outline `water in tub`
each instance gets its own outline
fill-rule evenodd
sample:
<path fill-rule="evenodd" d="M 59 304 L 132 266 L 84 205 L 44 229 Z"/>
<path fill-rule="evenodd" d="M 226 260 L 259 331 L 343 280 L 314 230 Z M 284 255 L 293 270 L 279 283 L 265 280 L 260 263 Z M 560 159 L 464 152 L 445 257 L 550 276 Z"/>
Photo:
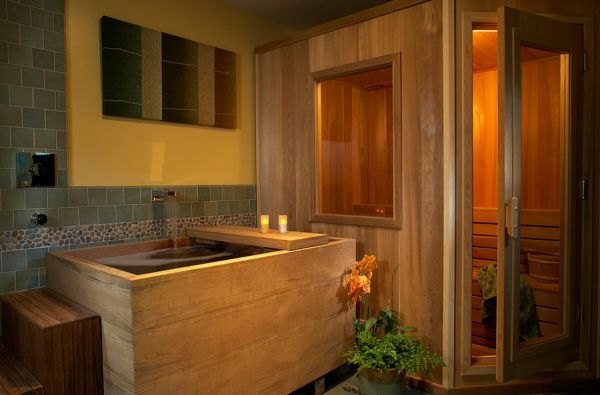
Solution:
<path fill-rule="evenodd" d="M 131 254 L 98 259 L 99 262 L 109 266 L 135 274 L 142 274 L 183 267 L 225 260 L 240 257 L 260 254 L 275 250 L 266 248 L 247 245 L 219 242 L 206 240 L 202 240 L 192 245 L 178 248 L 171 248 L 147 251 Z"/>

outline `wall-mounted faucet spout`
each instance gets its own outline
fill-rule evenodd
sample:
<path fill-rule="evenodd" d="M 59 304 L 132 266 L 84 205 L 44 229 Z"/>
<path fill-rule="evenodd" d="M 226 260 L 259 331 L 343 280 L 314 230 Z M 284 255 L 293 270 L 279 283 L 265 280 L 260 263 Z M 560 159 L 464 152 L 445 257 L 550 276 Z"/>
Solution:
<path fill-rule="evenodd" d="M 177 193 L 174 191 L 166 191 L 166 208 L 167 232 L 168 235 L 170 229 L 171 237 L 173 245 L 173 248 L 177 248 L 178 224 L 178 213 L 177 198 L 176 200 Z"/>

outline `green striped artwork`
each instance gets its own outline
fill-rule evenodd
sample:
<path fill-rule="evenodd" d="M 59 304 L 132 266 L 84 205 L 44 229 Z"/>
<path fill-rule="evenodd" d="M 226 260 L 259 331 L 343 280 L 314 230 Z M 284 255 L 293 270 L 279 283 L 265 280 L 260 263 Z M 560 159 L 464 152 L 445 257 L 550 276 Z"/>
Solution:
<path fill-rule="evenodd" d="M 101 20 L 103 115 L 134 118 L 235 129 L 237 125 L 237 117 L 236 72 L 237 64 L 236 53 L 207 45 L 105 16 Z"/>

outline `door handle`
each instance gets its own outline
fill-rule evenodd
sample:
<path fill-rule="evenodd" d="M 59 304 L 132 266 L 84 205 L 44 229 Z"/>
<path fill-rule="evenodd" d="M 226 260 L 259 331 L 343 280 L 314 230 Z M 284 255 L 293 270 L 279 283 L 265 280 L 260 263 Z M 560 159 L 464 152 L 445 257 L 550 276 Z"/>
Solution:
<path fill-rule="evenodd" d="M 515 239 L 519 237 L 520 216 L 520 212 L 519 197 L 512 197 L 508 202 L 505 207 L 506 213 L 505 212 L 506 220 L 506 226 L 507 232 L 509 236 Z"/>

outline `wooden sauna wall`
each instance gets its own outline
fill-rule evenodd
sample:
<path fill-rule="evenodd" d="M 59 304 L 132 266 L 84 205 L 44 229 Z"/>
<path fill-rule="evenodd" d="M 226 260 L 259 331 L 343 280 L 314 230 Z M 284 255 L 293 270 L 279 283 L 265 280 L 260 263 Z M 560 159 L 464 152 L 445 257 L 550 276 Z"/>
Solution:
<path fill-rule="evenodd" d="M 392 105 L 392 88 L 365 89 L 359 86 L 334 80 L 320 82 L 321 108 L 320 121 L 322 158 L 320 166 L 321 209 L 323 213 L 352 215 L 361 214 L 361 210 L 370 206 L 381 205 L 392 206 L 393 194 L 393 176 L 391 171 L 393 164 L 393 132 L 391 111 Z"/>
<path fill-rule="evenodd" d="M 522 112 L 522 180 L 521 184 L 522 212 L 522 255 L 522 260 L 526 260 L 526 252 L 560 253 L 560 210 L 562 154 L 558 147 L 562 146 L 560 121 L 564 117 L 559 113 L 560 83 L 560 56 L 527 61 L 522 66 L 522 107 L 527 110 Z M 474 345 L 495 348 L 495 329 L 481 322 L 481 291 L 478 284 L 477 275 L 482 267 L 496 262 L 497 221 L 496 216 L 497 197 L 498 129 L 498 78 L 496 69 L 473 72 L 473 204 L 472 295 L 472 340 Z M 533 290 L 540 320 L 541 334 L 545 336 L 558 333 L 560 324 L 558 284 L 541 283 L 523 273 Z M 521 272 L 527 271 L 525 262 Z M 474 346 L 474 353 L 480 348 Z"/>
<path fill-rule="evenodd" d="M 357 255 L 376 254 L 380 266 L 374 278 L 373 292 L 382 306 L 389 302 L 400 311 L 403 322 L 417 327 L 420 334 L 435 351 L 442 352 L 443 284 L 443 206 L 442 51 L 441 1 L 435 0 L 348 26 L 257 55 L 257 139 L 259 212 L 274 215 L 288 213 L 290 229 L 315 232 L 357 239 Z M 401 53 L 402 82 L 402 102 L 393 111 L 401 111 L 402 169 L 395 179 L 402 184 L 401 229 L 343 225 L 310 222 L 310 206 L 315 197 L 314 156 L 315 119 L 314 88 L 310 73 L 381 56 Z"/>

